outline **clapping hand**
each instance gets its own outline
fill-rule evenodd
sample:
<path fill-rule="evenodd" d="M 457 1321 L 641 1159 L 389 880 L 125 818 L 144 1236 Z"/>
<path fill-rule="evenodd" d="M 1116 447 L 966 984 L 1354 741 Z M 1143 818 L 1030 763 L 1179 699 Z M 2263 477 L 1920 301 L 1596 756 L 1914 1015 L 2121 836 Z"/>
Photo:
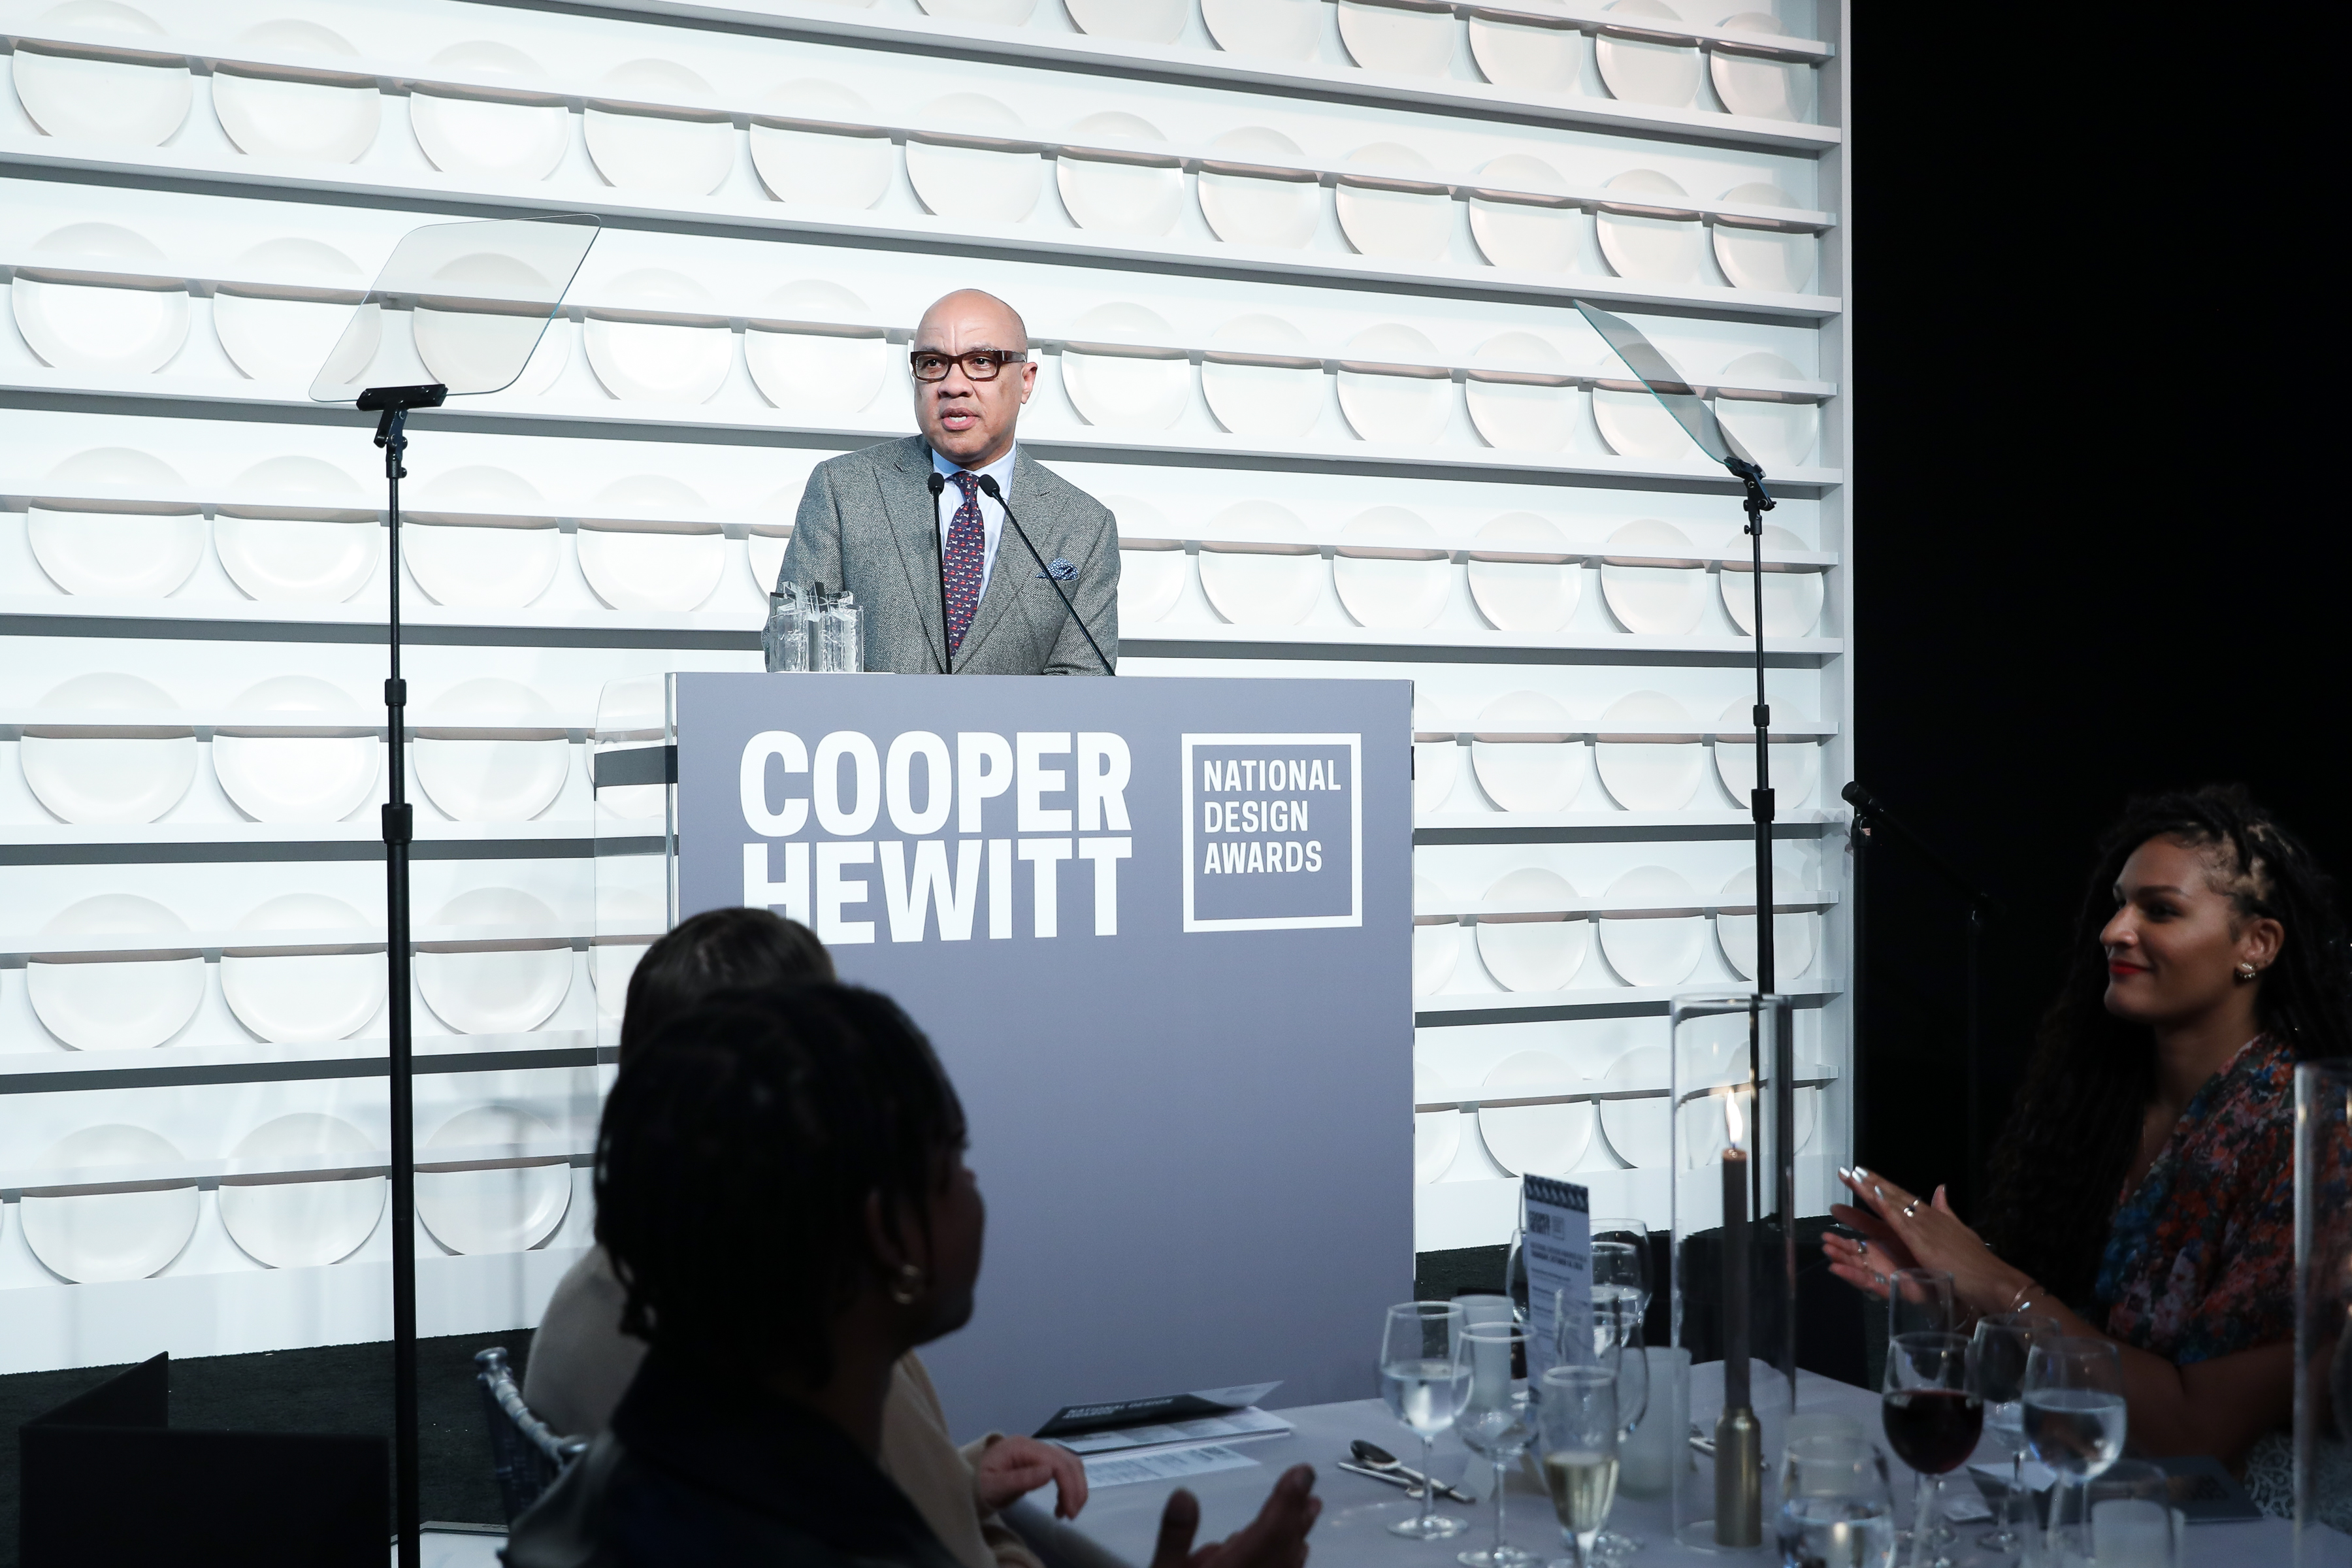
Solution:
<path fill-rule="evenodd" d="M 1195 1549 L 1191 1545 L 1200 1520 L 1200 1502 L 1190 1490 L 1179 1489 L 1167 1502 L 1150 1568 L 1301 1568 L 1308 1557 L 1307 1537 L 1321 1512 L 1321 1500 L 1312 1495 L 1315 1475 L 1311 1467 L 1303 1464 L 1293 1467 L 1279 1478 L 1255 1521 L 1225 1541 Z"/>
<path fill-rule="evenodd" d="M 1005 1436 L 992 1442 L 973 1466 L 977 1496 L 983 1509 L 995 1513 L 1050 1481 L 1056 1487 L 1055 1517 L 1075 1520 L 1088 1500 L 1088 1486 L 1083 1462 L 1070 1450 L 1059 1445 L 1020 1436 Z"/>

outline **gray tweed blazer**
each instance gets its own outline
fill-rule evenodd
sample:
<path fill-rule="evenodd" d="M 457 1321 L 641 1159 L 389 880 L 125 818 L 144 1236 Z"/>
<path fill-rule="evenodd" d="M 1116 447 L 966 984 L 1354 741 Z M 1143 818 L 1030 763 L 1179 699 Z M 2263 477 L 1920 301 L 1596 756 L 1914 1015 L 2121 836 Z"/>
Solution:
<path fill-rule="evenodd" d="M 933 468 L 929 445 L 916 435 L 835 458 L 817 466 L 807 481 L 779 579 L 852 590 L 864 613 L 866 668 L 904 673 L 940 673 L 945 668 L 939 575 L 937 510 L 927 483 Z M 1102 674 L 1093 652 L 1012 526 L 1004 528 L 986 591 L 953 663 L 953 673 L 1022 674 Z M 1041 467 L 1019 449 L 1006 500 L 1046 560 L 1067 559 L 1078 569 L 1065 589 L 1108 659 L 1118 660 L 1117 591 L 1120 559 L 1115 518 L 1099 501 Z"/>

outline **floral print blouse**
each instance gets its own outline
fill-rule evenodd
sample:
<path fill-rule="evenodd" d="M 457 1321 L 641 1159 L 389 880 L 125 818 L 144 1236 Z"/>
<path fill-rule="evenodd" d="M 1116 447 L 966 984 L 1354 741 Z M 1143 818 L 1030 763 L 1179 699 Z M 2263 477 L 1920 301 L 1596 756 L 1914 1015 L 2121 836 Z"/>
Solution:
<path fill-rule="evenodd" d="M 2196 1094 L 2137 1188 L 2125 1191 L 2111 1222 L 2095 1290 L 2107 1309 L 2106 1330 L 2113 1337 L 2184 1365 L 2294 1337 L 2294 1058 L 2284 1047 L 2259 1035 Z"/>

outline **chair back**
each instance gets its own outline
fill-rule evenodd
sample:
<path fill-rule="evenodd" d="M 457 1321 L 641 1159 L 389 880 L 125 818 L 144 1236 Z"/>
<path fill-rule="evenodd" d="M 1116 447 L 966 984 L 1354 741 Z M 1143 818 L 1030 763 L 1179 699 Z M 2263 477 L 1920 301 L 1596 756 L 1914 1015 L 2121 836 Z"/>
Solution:
<path fill-rule="evenodd" d="M 588 1438 L 561 1436 L 527 1407 L 502 1345 L 477 1352 L 477 1382 L 482 1393 L 495 1475 L 509 1527 L 534 1505 L 543 1491 L 588 1447 Z"/>

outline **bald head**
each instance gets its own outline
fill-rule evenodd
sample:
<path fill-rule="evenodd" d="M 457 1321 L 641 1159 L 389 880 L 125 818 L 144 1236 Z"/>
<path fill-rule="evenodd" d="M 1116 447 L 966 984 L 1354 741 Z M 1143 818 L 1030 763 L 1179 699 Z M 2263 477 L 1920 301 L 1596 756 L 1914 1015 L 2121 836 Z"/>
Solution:
<path fill-rule="evenodd" d="M 1033 391 L 1037 365 L 1027 358 L 1028 341 L 1023 319 L 1003 301 L 980 289 L 960 289 L 941 297 L 924 312 L 909 348 L 914 355 L 941 355 L 953 362 L 941 380 L 911 382 L 919 426 L 935 452 L 967 470 L 986 468 L 1002 458 L 1013 446 L 1019 411 Z M 973 354 L 1022 355 L 1021 359 L 1003 362 L 965 360 Z M 984 373 L 976 377 L 971 373 L 973 363 Z M 998 374 L 985 374 L 993 363 Z"/>

